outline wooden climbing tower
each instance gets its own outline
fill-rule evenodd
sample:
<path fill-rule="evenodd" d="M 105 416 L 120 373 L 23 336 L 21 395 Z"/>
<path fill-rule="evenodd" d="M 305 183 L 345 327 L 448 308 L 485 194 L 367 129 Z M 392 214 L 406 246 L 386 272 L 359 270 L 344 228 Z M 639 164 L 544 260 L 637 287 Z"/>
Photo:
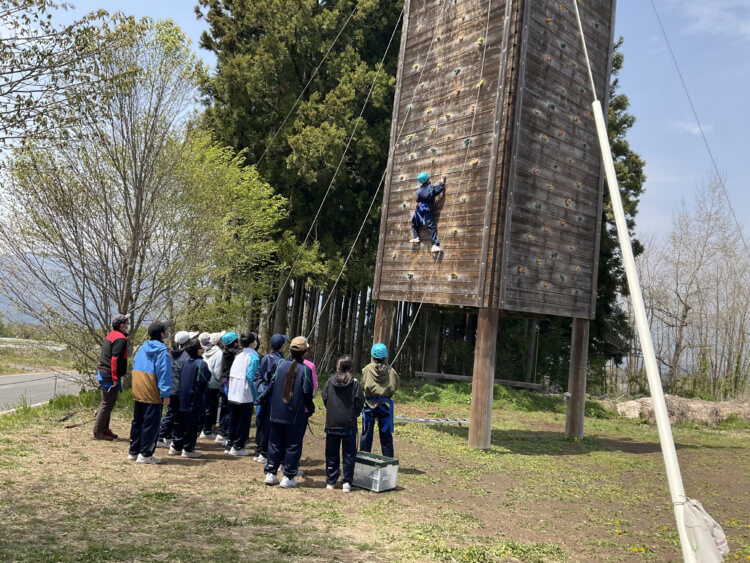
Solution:
<path fill-rule="evenodd" d="M 388 329 L 392 301 L 410 301 L 435 305 L 476 307 L 480 310 L 474 373 L 474 395 L 483 386 L 485 394 L 472 400 L 472 421 L 475 407 L 487 410 L 487 382 L 490 405 L 498 314 L 571 316 L 574 320 L 579 342 L 595 310 L 603 179 L 587 75 L 572 0 L 406 0 L 373 295 L 379 302 L 376 318 L 376 340 Z M 615 0 L 579 0 L 598 96 L 606 104 L 611 69 Z M 435 179 L 444 174 L 448 177 L 445 195 L 440 197 L 436 213 L 442 253 L 436 260 L 426 244 L 411 246 L 410 220 L 414 211 L 418 172 L 425 170 Z M 489 448 L 489 424 L 471 424 L 470 445 Z M 490 378 L 478 386 L 479 371 Z M 581 367 L 580 356 L 571 362 Z"/>

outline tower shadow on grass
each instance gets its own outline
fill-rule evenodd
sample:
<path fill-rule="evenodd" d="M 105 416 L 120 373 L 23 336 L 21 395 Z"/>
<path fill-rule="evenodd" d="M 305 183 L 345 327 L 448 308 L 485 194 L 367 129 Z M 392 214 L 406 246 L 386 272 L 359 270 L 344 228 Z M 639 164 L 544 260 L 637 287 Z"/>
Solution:
<path fill-rule="evenodd" d="M 657 442 L 639 442 L 627 438 L 615 439 L 594 437 L 584 437 L 583 441 L 566 440 L 561 432 L 522 430 L 505 430 L 493 429 L 491 433 L 491 446 L 508 450 L 508 452 L 496 451 L 491 452 L 499 455 L 510 453 L 522 455 L 583 455 L 593 452 L 609 451 L 636 454 L 652 454 L 661 452 L 661 445 Z M 468 427 L 462 427 L 442 425 L 430 425 L 431 428 L 442 433 L 468 440 Z M 674 444 L 678 450 L 687 450 L 698 449 L 701 447 L 689 444 Z"/>

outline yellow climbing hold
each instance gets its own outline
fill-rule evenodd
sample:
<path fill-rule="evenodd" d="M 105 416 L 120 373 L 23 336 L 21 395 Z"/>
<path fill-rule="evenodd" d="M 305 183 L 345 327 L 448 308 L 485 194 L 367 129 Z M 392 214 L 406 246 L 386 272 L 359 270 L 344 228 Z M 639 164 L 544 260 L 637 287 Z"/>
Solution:
<path fill-rule="evenodd" d="M 400 175 L 400 180 L 404 180 L 404 175 Z"/>
<path fill-rule="evenodd" d="M 475 111 L 475 106 L 476 105 L 472 104 L 470 110 L 473 114 Z"/>
<path fill-rule="evenodd" d="M 407 140 L 411 140 L 413 138 L 413 134 L 408 134 L 407 136 Z"/>
<path fill-rule="evenodd" d="M 484 79 L 480 80 L 478 84 L 477 83 L 477 88 L 479 88 L 484 84 L 484 80 L 482 80 Z"/>
<path fill-rule="evenodd" d="M 414 159 L 415 157 L 415 153 L 410 153 L 409 157 L 410 159 Z"/>
<path fill-rule="evenodd" d="M 548 25 L 552 23 L 552 18 L 546 18 L 546 22 Z"/>
<path fill-rule="evenodd" d="M 439 70 L 442 69 L 443 64 L 442 63 L 438 63 L 437 66 L 437 67 Z"/>
<path fill-rule="evenodd" d="M 576 265 L 574 270 L 577 272 L 578 270 L 579 272 L 580 267 L 577 265 Z"/>
<path fill-rule="evenodd" d="M 574 164 L 574 162 L 575 162 L 573 158 L 569 158 L 569 162 L 570 164 Z"/>
<path fill-rule="evenodd" d="M 539 110 L 535 110 L 535 114 L 538 115 L 540 115 L 540 111 Z"/>
<path fill-rule="evenodd" d="M 452 234 L 454 234 L 454 235 L 458 233 L 458 229 L 454 227 L 454 228 L 451 229 Z"/>
<path fill-rule="evenodd" d="M 450 275 L 451 280 L 452 279 L 456 279 L 458 278 L 458 274 L 456 272 L 452 272 Z"/>
<path fill-rule="evenodd" d="M 432 113 L 432 109 L 431 108 L 427 108 L 426 110 L 426 114 L 430 114 Z"/>
<path fill-rule="evenodd" d="M 548 140 L 548 136 L 546 135 L 542 135 L 541 138 L 543 141 L 547 141 Z"/>
<path fill-rule="evenodd" d="M 524 273 L 526 272 L 526 268 L 522 267 L 519 267 L 518 270 L 520 273 Z"/>
<path fill-rule="evenodd" d="M 541 259 L 537 259 L 537 261 L 536 259 L 537 265 L 541 265 L 542 264 L 542 260 Z"/>
<path fill-rule="evenodd" d="M 477 45 L 480 46 L 483 44 L 484 40 L 483 38 L 479 38 L 477 41 Z"/>
<path fill-rule="evenodd" d="M 463 41 L 464 37 L 465 36 L 461 35 L 458 37 L 458 41 L 460 42 Z"/>
<path fill-rule="evenodd" d="M 466 202 L 467 201 L 467 197 L 466 195 L 462 195 L 460 198 L 461 203 L 462 202 Z"/>
<path fill-rule="evenodd" d="M 461 88 L 457 88 L 456 90 L 456 94 L 459 95 L 460 95 L 461 91 Z"/>
<path fill-rule="evenodd" d="M 560 226 L 564 226 L 566 225 L 566 221 L 565 220 L 561 220 L 560 224 L 562 225 Z"/>
<path fill-rule="evenodd" d="M 565 6 L 561 3 L 559 5 L 559 9 L 560 11 L 564 11 L 565 10 Z"/>
<path fill-rule="evenodd" d="M 446 113 L 445 116 L 446 120 L 451 118 L 451 114 L 450 113 Z"/>
<path fill-rule="evenodd" d="M 566 199 L 566 205 L 569 206 L 571 205 L 572 201 L 572 200 L 573 199 L 570 198 Z"/>
<path fill-rule="evenodd" d="M 416 70 L 420 67 L 419 66 L 416 62 L 413 66 L 413 69 Z"/>
<path fill-rule="evenodd" d="M 574 116 L 573 120 L 575 121 L 573 122 L 577 122 L 579 121 L 579 117 L 578 116 Z"/>
<path fill-rule="evenodd" d="M 434 132 L 436 128 L 435 126 L 431 126 L 430 129 L 431 132 Z"/>
<path fill-rule="evenodd" d="M 573 67 L 577 67 L 577 62 L 575 61 L 573 61 L 572 64 Z"/>
<path fill-rule="evenodd" d="M 479 159 L 473 159 L 472 162 L 472 166 L 477 166 L 479 161 L 477 160 Z"/>
<path fill-rule="evenodd" d="M 580 187 L 582 186 L 582 182 L 577 182 L 577 187 L 581 188 Z"/>

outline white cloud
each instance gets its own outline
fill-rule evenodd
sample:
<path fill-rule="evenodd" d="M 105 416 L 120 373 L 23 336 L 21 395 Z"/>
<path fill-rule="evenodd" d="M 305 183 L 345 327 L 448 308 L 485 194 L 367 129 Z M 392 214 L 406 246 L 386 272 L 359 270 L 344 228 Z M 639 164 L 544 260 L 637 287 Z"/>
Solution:
<path fill-rule="evenodd" d="M 699 125 L 694 121 L 673 121 L 669 123 L 670 129 L 690 134 L 691 135 L 699 136 L 701 132 Z M 704 133 L 707 133 L 712 130 L 713 126 L 712 125 L 703 123 L 702 125 Z"/>
<path fill-rule="evenodd" d="M 746 0 L 666 0 L 668 11 L 660 10 L 662 19 L 677 18 L 686 26 L 682 29 L 689 33 L 719 35 L 736 39 L 742 41 L 750 40 L 750 1 Z M 669 25 L 666 20 L 664 25 Z"/>

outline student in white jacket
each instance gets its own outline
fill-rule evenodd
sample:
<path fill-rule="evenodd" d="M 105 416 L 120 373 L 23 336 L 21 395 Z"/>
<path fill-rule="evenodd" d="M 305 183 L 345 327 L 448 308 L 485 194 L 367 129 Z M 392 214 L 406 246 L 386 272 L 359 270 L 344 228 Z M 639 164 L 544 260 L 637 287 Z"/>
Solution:
<path fill-rule="evenodd" d="M 258 337 L 256 333 L 249 332 L 241 335 L 239 339 L 242 351 L 235 359 L 231 367 L 229 376 L 228 397 L 230 416 L 230 430 L 225 452 L 234 456 L 250 456 L 249 452 L 245 448 L 249 435 L 254 403 L 257 398 L 257 392 L 253 383 L 261 359 L 256 351 L 258 344 Z"/>

